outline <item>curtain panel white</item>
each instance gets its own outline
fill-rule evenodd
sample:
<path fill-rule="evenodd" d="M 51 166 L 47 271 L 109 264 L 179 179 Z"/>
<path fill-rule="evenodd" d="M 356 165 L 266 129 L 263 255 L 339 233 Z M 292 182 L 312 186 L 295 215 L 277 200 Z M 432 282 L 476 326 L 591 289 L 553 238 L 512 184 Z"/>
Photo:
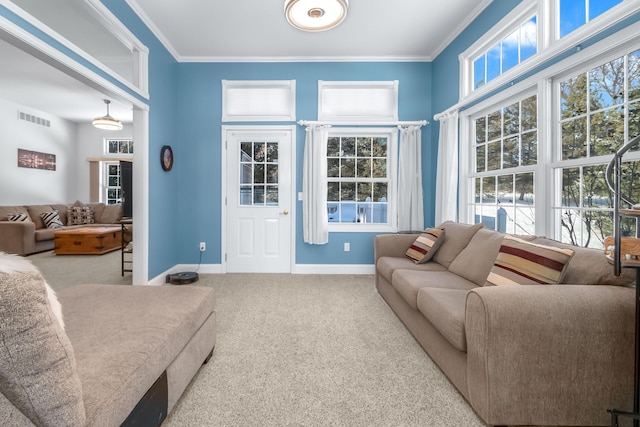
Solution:
<path fill-rule="evenodd" d="M 436 185 L 435 214 L 435 223 L 438 225 L 447 220 L 457 220 L 458 172 L 458 147 L 459 143 L 458 139 L 459 123 L 457 110 L 442 115 L 438 118 L 440 125 Z"/>
<path fill-rule="evenodd" d="M 328 218 L 326 197 L 327 193 L 327 185 L 326 178 L 327 164 L 326 155 L 328 135 L 328 126 L 316 125 L 306 126 L 306 134 L 303 163 L 303 199 L 302 203 L 303 217 L 303 234 L 305 243 L 314 244 L 328 244 Z"/>
<path fill-rule="evenodd" d="M 422 160 L 421 149 L 421 130 L 420 126 L 400 126 L 400 149 L 398 175 L 398 230 L 403 231 L 424 229 L 424 215 L 422 181 L 422 169 L 421 164 Z"/>

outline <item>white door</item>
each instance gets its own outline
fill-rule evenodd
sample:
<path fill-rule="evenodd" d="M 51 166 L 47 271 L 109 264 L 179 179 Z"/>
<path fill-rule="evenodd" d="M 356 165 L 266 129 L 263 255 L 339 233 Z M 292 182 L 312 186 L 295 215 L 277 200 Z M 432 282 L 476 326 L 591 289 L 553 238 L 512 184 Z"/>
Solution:
<path fill-rule="evenodd" d="M 292 169 L 291 165 L 292 153 L 293 129 L 289 127 L 275 130 L 256 129 L 226 130 L 226 272 L 291 272 L 291 227 L 293 215 L 292 210 Z"/>

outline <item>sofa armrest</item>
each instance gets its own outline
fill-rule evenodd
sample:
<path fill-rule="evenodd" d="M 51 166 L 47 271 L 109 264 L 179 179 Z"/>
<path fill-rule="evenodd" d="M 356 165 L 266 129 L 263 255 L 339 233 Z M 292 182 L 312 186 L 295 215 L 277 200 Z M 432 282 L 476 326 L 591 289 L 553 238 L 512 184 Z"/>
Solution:
<path fill-rule="evenodd" d="M 22 255 L 26 255 L 35 252 L 35 223 L 31 222 L 26 222 L 0 221 L 0 251 Z"/>
<path fill-rule="evenodd" d="M 465 324 L 467 343 L 469 399 L 473 407 L 488 424 L 606 425 L 611 419 L 606 409 L 631 410 L 633 397 L 635 289 L 625 287 L 590 285 L 480 287 L 468 293 Z"/>
<path fill-rule="evenodd" d="M 379 258 L 384 256 L 399 257 L 403 257 L 408 248 L 416 239 L 419 235 L 419 233 L 411 233 L 409 234 L 406 233 L 402 234 L 390 234 L 376 235 L 374 238 L 374 259 L 376 263 Z"/>

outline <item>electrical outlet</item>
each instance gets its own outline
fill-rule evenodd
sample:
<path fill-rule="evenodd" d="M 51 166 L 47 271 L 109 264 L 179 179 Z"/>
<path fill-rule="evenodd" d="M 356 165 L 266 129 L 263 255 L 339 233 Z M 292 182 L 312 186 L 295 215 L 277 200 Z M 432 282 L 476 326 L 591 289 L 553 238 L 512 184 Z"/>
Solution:
<path fill-rule="evenodd" d="M 206 242 L 200 242 L 199 247 L 201 252 L 202 251 L 206 251 Z"/>
<path fill-rule="evenodd" d="M 350 250 L 350 244 L 349 242 L 345 242 L 344 245 L 344 250 L 345 252 L 349 252 Z"/>

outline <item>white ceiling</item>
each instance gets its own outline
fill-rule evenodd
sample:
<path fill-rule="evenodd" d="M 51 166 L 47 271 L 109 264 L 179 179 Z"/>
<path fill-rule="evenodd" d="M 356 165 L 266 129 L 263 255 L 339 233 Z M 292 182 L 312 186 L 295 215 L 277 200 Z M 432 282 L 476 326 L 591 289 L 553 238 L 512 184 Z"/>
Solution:
<path fill-rule="evenodd" d="M 431 60 L 440 53 L 492 0 L 349 0 L 349 14 L 341 25 L 331 30 L 315 33 L 298 30 L 289 25 L 284 15 L 284 0 L 232 0 L 222 1 L 200 0 L 163 1 L 151 0 L 126 0 L 178 60 L 186 61 L 289 60 Z"/>
<path fill-rule="evenodd" d="M 129 4 L 175 57 L 181 61 L 426 61 L 434 59 L 492 0 L 350 0 L 349 14 L 339 27 L 325 32 L 311 33 L 298 30 L 289 25 L 284 16 L 284 0 L 182 0 L 178 1 L 126 0 Z M 107 112 L 103 102 L 105 95 L 11 44 L 0 39 L 0 97 L 40 111 L 78 122 L 87 122 Z M 132 121 L 132 107 L 114 100 L 111 106 L 111 115 L 125 122 Z M 41 0 L 13 0 L 26 8 L 39 5 L 44 17 L 55 15 L 46 11 Z M 55 8 L 65 5 L 78 11 L 77 0 L 55 0 Z M 88 32 L 87 38 L 100 34 Z M 73 27 L 74 20 L 66 24 Z"/>

